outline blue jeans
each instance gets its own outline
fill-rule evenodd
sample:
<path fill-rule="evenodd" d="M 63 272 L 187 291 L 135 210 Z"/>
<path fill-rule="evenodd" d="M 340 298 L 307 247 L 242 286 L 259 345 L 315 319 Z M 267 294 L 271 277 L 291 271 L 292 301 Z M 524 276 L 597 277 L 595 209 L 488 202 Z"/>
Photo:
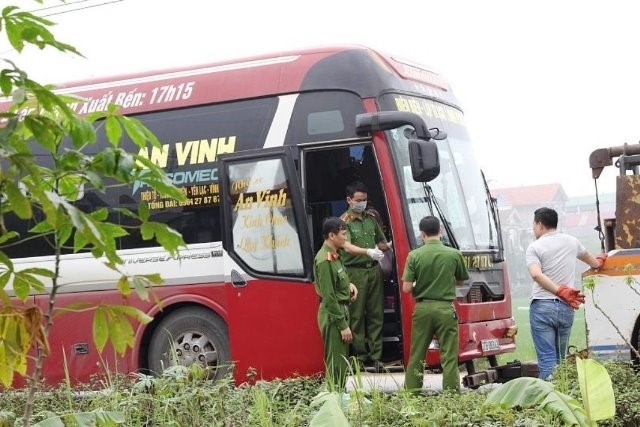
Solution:
<path fill-rule="evenodd" d="M 574 310 L 568 305 L 558 299 L 544 300 L 537 299 L 532 301 L 530 308 L 530 320 L 531 332 L 537 356 L 539 368 L 539 378 L 546 379 L 551 375 L 554 369 L 565 357 L 567 351 L 568 343 L 574 317 Z"/>

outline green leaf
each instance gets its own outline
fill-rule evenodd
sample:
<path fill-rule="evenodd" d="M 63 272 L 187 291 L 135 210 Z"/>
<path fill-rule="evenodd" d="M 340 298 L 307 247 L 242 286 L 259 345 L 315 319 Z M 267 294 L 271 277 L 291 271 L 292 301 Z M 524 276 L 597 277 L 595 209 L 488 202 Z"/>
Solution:
<path fill-rule="evenodd" d="M 133 280 L 134 287 L 139 298 L 145 301 L 148 301 L 149 297 L 149 293 L 147 287 L 148 283 L 143 277 L 139 276 L 135 276 L 134 275 Z"/>
<path fill-rule="evenodd" d="M 33 427 L 64 427 L 68 425 L 66 421 L 73 419 L 74 424 L 83 427 L 88 427 L 92 426 L 101 427 L 110 427 L 125 423 L 124 415 L 119 412 L 98 410 L 94 412 L 86 412 L 74 413 L 62 416 L 53 416 L 33 425 Z"/>
<path fill-rule="evenodd" d="M 566 425 L 577 425 L 581 427 L 594 427 L 596 426 L 595 422 L 590 422 L 585 410 L 581 407 L 579 402 L 575 399 L 560 392 L 555 391 L 548 394 L 544 401 L 538 406 L 539 409 L 557 416 L 563 420 Z"/>
<path fill-rule="evenodd" d="M 0 301 L 2 301 L 3 302 L 5 306 L 10 306 L 12 305 L 11 300 L 7 292 L 2 289 L 6 283 L 0 288 Z"/>
<path fill-rule="evenodd" d="M 133 347 L 135 343 L 133 328 L 126 317 L 122 315 L 121 310 L 117 307 L 111 307 L 112 318 L 108 325 L 109 329 L 109 335 L 114 348 L 119 355 L 122 356 L 128 347 Z"/>
<path fill-rule="evenodd" d="M 109 336 L 109 330 L 107 318 L 107 315 L 103 307 L 98 307 L 95 312 L 93 322 L 93 336 L 95 345 L 99 352 L 102 352 L 105 346 Z"/>
<path fill-rule="evenodd" d="M 57 149 L 57 141 L 60 139 L 61 131 L 55 122 L 44 117 L 32 115 L 27 115 L 24 120 L 25 125 L 33 134 L 38 143 L 51 153 L 55 153 Z"/>
<path fill-rule="evenodd" d="M 12 262 L 10 258 L 2 251 L 0 251 L 0 263 L 6 265 L 6 266 L 9 271 L 13 271 L 14 267 Z"/>
<path fill-rule="evenodd" d="M 349 427 L 350 425 L 341 407 L 339 393 L 332 392 L 330 393 L 324 392 L 314 398 L 311 404 L 312 407 L 321 405 L 319 409 L 311 420 L 309 426 L 312 427 Z"/>
<path fill-rule="evenodd" d="M 491 404 L 498 405 L 509 408 L 512 408 L 517 406 L 525 408 L 534 407 L 543 401 L 548 394 L 554 391 L 553 386 L 546 381 L 530 377 L 522 377 L 511 380 L 489 393 L 484 404 Z"/>
<path fill-rule="evenodd" d="M 161 274 L 155 273 L 153 274 L 147 274 L 142 276 L 146 278 L 145 279 L 154 284 L 160 284 L 164 283 L 164 281 L 160 275 Z"/>
<path fill-rule="evenodd" d="M 13 288 L 16 295 L 22 302 L 26 302 L 27 298 L 29 297 L 29 293 L 31 288 L 30 283 L 24 279 L 25 278 L 15 273 L 13 283 Z"/>
<path fill-rule="evenodd" d="M 89 243 L 88 239 L 81 233 L 76 232 L 74 235 L 74 252 L 78 253 L 77 252 L 86 247 Z"/>
<path fill-rule="evenodd" d="M 55 273 L 54 272 L 47 269 L 34 267 L 35 268 L 30 268 L 22 270 L 20 273 L 25 274 L 32 274 L 39 275 L 45 277 L 51 278 L 55 277 Z"/>
<path fill-rule="evenodd" d="M 96 139 L 95 129 L 93 127 L 88 121 L 81 118 L 73 118 L 71 121 L 72 126 L 71 127 L 69 133 L 72 139 L 73 144 L 75 148 L 79 148 L 87 143 L 94 143 Z"/>
<path fill-rule="evenodd" d="M 138 212 L 139 218 L 143 221 L 148 221 L 150 216 L 150 211 L 146 202 L 142 201 L 139 204 L 138 208 Z"/>
<path fill-rule="evenodd" d="M 2 235 L 0 235 L 0 245 L 12 239 L 19 237 L 19 235 L 17 232 L 13 231 L 8 231 L 8 232 Z"/>
<path fill-rule="evenodd" d="M 13 379 L 14 372 L 12 364 L 8 363 L 7 353 L 4 342 L 3 340 L 0 340 L 0 383 L 6 387 L 10 387 L 12 383 Z"/>
<path fill-rule="evenodd" d="M 24 43 L 23 39 L 21 35 L 21 27 L 17 25 L 14 20 L 6 20 L 5 16 L 5 27 L 8 39 L 13 48 L 19 53 L 21 53 L 24 47 Z"/>
<path fill-rule="evenodd" d="M 94 211 L 90 213 L 90 216 L 96 221 L 105 221 L 108 217 L 108 209 L 106 208 L 101 208 L 99 209 Z"/>
<path fill-rule="evenodd" d="M 139 121 L 135 119 L 129 117 L 123 116 L 118 117 L 126 132 L 129 137 L 137 146 L 142 148 L 146 146 L 147 137 L 147 133 L 142 130 L 143 127 Z"/>
<path fill-rule="evenodd" d="M 156 222 L 146 222 L 141 225 L 140 230 L 143 240 L 149 240 L 155 237 L 159 244 L 173 256 L 178 255 L 178 249 L 185 246 L 185 244 L 181 234 L 164 224 Z"/>
<path fill-rule="evenodd" d="M 590 425 L 585 411 L 576 400 L 566 395 L 555 390 L 551 384 L 541 379 L 529 377 L 522 377 L 511 380 L 489 393 L 484 405 L 498 405 L 508 408 L 520 407 L 525 408 L 537 407 L 539 409 L 555 415 L 561 418 L 569 425 L 577 424 L 582 427 L 589 427 Z"/>
<path fill-rule="evenodd" d="M 42 234 L 50 232 L 53 230 L 53 226 L 47 222 L 46 221 L 42 221 L 37 224 L 28 231 L 32 233 Z"/>
<path fill-rule="evenodd" d="M 121 276 L 117 283 L 116 287 L 122 296 L 127 297 L 131 294 L 131 286 L 130 286 L 128 277 L 126 275 L 122 275 L 124 276 Z"/>
<path fill-rule="evenodd" d="M 13 84 L 10 78 L 3 73 L 1 74 L 0 75 L 0 90 L 2 91 L 2 95 L 6 97 L 10 94 L 13 87 Z"/>
<path fill-rule="evenodd" d="M 3 290 L 7 284 L 11 276 L 12 272 L 10 271 L 6 271 L 0 274 L 0 290 Z"/>
<path fill-rule="evenodd" d="M 122 129 L 116 117 L 112 116 L 105 119 L 105 128 L 107 137 L 112 146 L 118 146 L 120 140 L 122 136 Z"/>
<path fill-rule="evenodd" d="M 66 425 L 64 421 L 62 420 L 61 416 L 54 416 L 41 421 L 35 424 L 33 424 L 33 427 L 65 427 Z"/>
<path fill-rule="evenodd" d="M 28 284 L 29 288 L 29 293 L 31 288 L 38 293 L 43 293 L 46 288 L 42 281 L 40 280 L 32 274 L 24 271 L 14 272 L 14 289 L 16 281 L 23 281 Z M 47 270 L 41 269 L 36 269 L 39 270 L 45 271 Z"/>
<path fill-rule="evenodd" d="M 143 324 L 148 324 L 154 319 L 135 307 L 124 305 L 118 305 L 117 308 L 121 313 L 129 317 L 134 319 Z"/>
<path fill-rule="evenodd" d="M 595 421 L 602 420 L 614 417 L 616 408 L 614 394 L 610 377 L 605 367 L 600 364 L 596 361 L 591 359 L 583 359 L 576 357 L 576 365 L 582 398 L 585 408 L 590 420 Z"/>
<path fill-rule="evenodd" d="M 31 205 L 28 198 L 26 197 L 15 183 L 11 181 L 4 181 L 5 186 L 4 186 L 8 199 L 11 208 L 20 219 L 28 219 L 32 217 L 32 212 Z"/>

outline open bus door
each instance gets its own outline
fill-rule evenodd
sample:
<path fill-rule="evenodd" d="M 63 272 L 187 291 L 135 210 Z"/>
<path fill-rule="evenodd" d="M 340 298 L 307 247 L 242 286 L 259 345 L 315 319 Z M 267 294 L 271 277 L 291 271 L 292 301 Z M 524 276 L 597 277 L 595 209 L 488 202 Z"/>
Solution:
<path fill-rule="evenodd" d="M 306 212 L 294 159 L 298 149 L 291 146 L 273 148 L 247 151 L 221 156 L 219 170 L 223 233 L 223 246 L 226 252 L 225 263 L 227 309 L 231 357 L 235 364 L 235 377 L 238 382 L 257 377 L 265 379 L 293 374 L 290 367 L 296 367 L 295 373 L 312 374 L 323 371 L 322 342 L 317 325 L 317 313 L 318 299 L 312 281 L 312 266 L 313 258 Z"/>

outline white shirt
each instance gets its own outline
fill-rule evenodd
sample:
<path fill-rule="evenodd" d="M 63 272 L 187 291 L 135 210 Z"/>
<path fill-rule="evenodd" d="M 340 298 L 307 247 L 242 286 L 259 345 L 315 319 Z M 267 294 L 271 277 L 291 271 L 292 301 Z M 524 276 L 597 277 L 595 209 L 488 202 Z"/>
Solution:
<path fill-rule="evenodd" d="M 578 239 L 570 235 L 559 232 L 556 230 L 544 234 L 534 242 L 529 245 L 526 252 L 526 261 L 527 267 L 533 264 L 540 265 L 542 273 L 544 274 L 555 283 L 559 285 L 563 284 L 568 286 L 574 288 L 575 276 L 575 259 L 582 256 L 587 252 L 585 248 Z M 531 300 L 536 299 L 552 299 L 557 297 L 554 294 L 546 290 L 534 281 L 532 287 Z"/>

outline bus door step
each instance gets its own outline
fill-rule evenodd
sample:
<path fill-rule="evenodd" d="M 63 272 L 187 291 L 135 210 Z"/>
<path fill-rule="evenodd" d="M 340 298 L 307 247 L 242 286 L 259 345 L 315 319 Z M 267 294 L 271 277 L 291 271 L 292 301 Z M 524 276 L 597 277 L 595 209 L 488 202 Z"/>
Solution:
<path fill-rule="evenodd" d="M 468 388 L 476 388 L 484 384 L 493 383 L 504 383 L 512 379 L 520 377 L 538 377 L 539 373 L 539 368 L 536 361 L 522 362 L 516 360 L 515 361 L 472 374 L 467 375 L 462 378 L 463 385 Z"/>

